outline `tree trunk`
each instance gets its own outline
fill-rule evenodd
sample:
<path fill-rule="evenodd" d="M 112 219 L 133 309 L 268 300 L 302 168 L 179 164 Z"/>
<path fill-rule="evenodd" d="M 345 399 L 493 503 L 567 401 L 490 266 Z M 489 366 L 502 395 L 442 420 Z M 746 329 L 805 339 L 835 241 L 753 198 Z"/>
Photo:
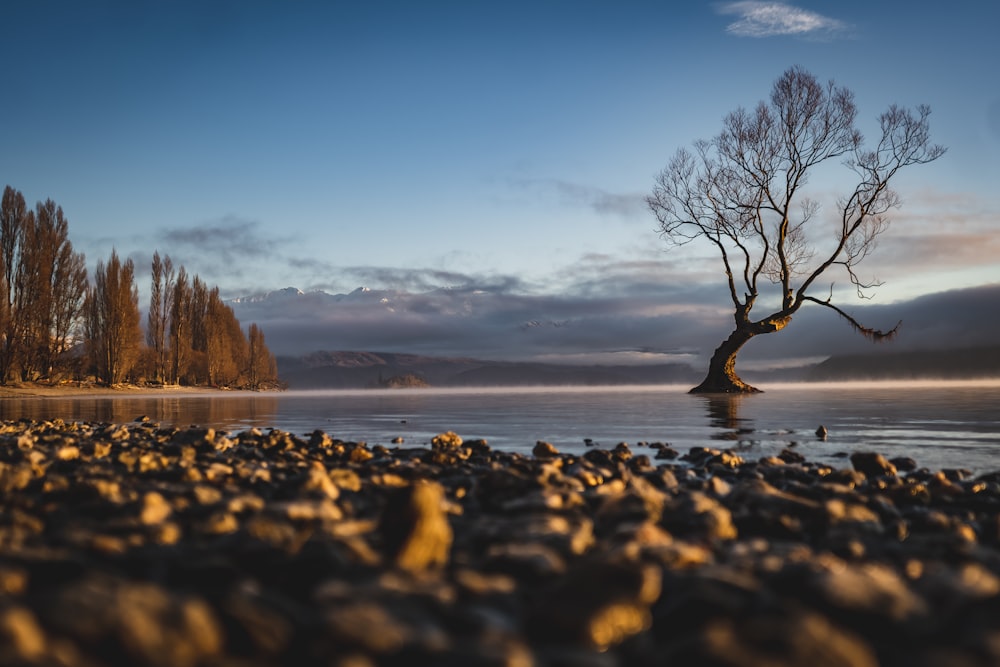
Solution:
<path fill-rule="evenodd" d="M 742 394 L 762 391 L 742 381 L 736 373 L 735 368 L 735 363 L 737 355 L 742 346 L 756 334 L 748 328 L 738 326 L 732 333 L 714 352 L 710 361 L 708 374 L 702 383 L 688 393 L 725 393 L 729 394 L 738 393 Z"/>

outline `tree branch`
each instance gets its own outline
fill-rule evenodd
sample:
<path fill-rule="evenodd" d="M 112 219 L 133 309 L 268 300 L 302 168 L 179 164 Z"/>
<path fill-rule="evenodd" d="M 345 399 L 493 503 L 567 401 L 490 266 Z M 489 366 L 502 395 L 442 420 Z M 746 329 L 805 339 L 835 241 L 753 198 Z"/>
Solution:
<path fill-rule="evenodd" d="M 831 303 L 829 299 L 824 301 L 811 296 L 801 296 L 802 300 L 812 302 L 824 306 L 833 310 L 850 324 L 853 329 L 865 337 L 874 342 L 888 342 L 895 338 L 902 323 L 900 320 L 891 330 L 883 331 L 865 327 L 853 317 L 838 307 Z"/>

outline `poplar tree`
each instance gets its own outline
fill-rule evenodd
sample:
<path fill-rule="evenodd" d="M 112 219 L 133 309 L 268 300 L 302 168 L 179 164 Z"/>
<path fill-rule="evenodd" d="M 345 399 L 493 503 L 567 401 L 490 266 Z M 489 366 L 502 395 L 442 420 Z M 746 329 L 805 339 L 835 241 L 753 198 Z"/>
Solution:
<path fill-rule="evenodd" d="M 9 186 L 5 187 L 0 205 L 0 384 L 5 384 L 13 371 L 17 366 L 21 348 L 20 321 L 18 314 L 19 301 L 16 282 L 19 271 L 22 232 L 29 214 L 24 197 L 20 192 Z"/>
<path fill-rule="evenodd" d="M 247 343 L 232 308 L 221 300 L 218 287 L 214 287 L 209 293 L 204 322 L 206 341 L 205 351 L 209 385 L 232 386 L 238 383 L 244 364 L 244 360 Z"/>
<path fill-rule="evenodd" d="M 88 285 L 85 254 L 75 252 L 68 236 L 68 223 L 63 216 L 61 207 L 56 207 L 50 200 L 43 206 L 39 206 L 36 215 L 36 221 L 51 244 L 53 261 L 49 294 L 49 313 L 45 323 L 46 329 L 43 336 L 46 343 L 41 350 L 41 367 L 46 375 L 52 375 L 55 368 L 65 367 L 65 356 L 76 342 L 83 313 L 83 305 Z"/>
<path fill-rule="evenodd" d="M 68 236 L 68 223 L 61 208 L 50 199 L 37 204 L 35 211 L 28 210 L 21 193 L 7 185 L 4 192 L 0 216 L 0 381 L 7 381 L 15 370 L 22 379 L 56 375 L 66 364 L 65 355 L 74 344 L 87 285 L 87 276 L 84 254 L 75 252 Z"/>
<path fill-rule="evenodd" d="M 88 293 L 87 304 L 87 336 L 92 357 L 99 379 L 111 385 L 119 384 L 124 381 L 138 358 L 141 344 L 140 316 L 138 304 L 138 291 L 134 281 L 134 265 L 131 259 L 122 262 L 114 249 L 106 266 L 103 262 L 98 262 L 93 286 Z"/>
<path fill-rule="evenodd" d="M 185 267 L 181 266 L 178 271 L 172 292 L 170 307 L 169 337 L 170 341 L 170 381 L 174 384 L 178 384 L 187 371 L 191 355 L 191 332 L 190 315 L 191 287 Z"/>
<path fill-rule="evenodd" d="M 151 351 L 154 379 L 159 382 L 165 382 L 169 373 L 170 349 L 168 337 L 175 276 L 173 265 L 169 255 L 162 257 L 157 250 L 153 256 L 151 268 L 151 287 L 150 304 L 147 319 L 146 341 Z"/>
<path fill-rule="evenodd" d="M 249 326 L 248 337 L 247 370 L 247 388 L 257 390 L 263 386 L 277 381 L 277 368 L 275 359 L 266 345 L 264 334 L 255 322 Z"/>

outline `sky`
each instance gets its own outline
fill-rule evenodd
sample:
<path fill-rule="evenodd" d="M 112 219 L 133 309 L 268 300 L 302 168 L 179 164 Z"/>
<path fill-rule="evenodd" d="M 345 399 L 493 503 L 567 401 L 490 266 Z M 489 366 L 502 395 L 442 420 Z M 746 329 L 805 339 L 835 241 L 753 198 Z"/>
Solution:
<path fill-rule="evenodd" d="M 401 299 L 400 307 L 369 316 L 373 327 L 396 326 L 397 335 L 384 345 L 401 349 L 417 339 L 417 329 L 399 324 L 399 313 L 427 293 L 465 294 L 490 296 L 466 314 L 477 323 L 516 328 L 532 321 L 595 326 L 594 340 L 565 347 L 566 359 L 588 354 L 645 355 L 651 346 L 630 337 L 629 327 L 666 326 L 655 353 L 713 347 L 725 336 L 728 300 L 718 263 L 703 247 L 668 248 L 643 200 L 674 151 L 718 134 L 725 114 L 767 98 L 774 80 L 793 64 L 854 91 L 865 136 L 877 131 L 876 117 L 890 105 L 930 105 L 932 140 L 948 147 L 941 160 L 904 171 L 894 184 L 904 203 L 865 269 L 886 284 L 861 309 L 900 304 L 937 292 L 997 284 L 1000 279 L 1000 97 L 995 70 L 1000 54 L 991 7 L 980 2 L 920 3 L 891 1 L 701 2 L 553 0 L 385 2 L 210 0 L 91 2 L 36 0 L 5 8 L 0 52 L 5 92 L 0 107 L 0 184 L 18 188 L 30 203 L 51 198 L 64 208 L 73 242 L 93 266 L 113 250 L 134 260 L 143 280 L 155 249 L 234 299 L 293 286 L 305 292 L 349 293 L 361 286 Z M 482 354 L 517 357 L 516 339 L 490 342 Z M 345 341 L 331 328 L 312 344 L 338 350 Z M 816 189 L 836 198 L 839 176 L 829 175 Z M 855 304 L 842 281 L 832 288 L 850 310 Z M 439 313 L 407 309 L 410 322 Z"/>

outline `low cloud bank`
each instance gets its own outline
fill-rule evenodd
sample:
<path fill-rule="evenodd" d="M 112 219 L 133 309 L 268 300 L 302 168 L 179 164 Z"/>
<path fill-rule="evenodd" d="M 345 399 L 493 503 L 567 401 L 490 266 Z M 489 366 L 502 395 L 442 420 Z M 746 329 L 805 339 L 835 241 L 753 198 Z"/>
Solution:
<path fill-rule="evenodd" d="M 255 322 L 264 328 L 270 348 L 280 355 L 299 355 L 318 350 L 372 350 L 441 356 L 576 363 L 657 363 L 682 360 L 700 365 L 730 332 L 732 315 L 714 288 L 660 288 L 659 293 L 639 287 L 629 292 L 577 292 L 565 295 L 526 295 L 497 289 L 457 288 L 414 293 L 398 290 L 357 290 L 349 294 L 305 293 L 292 288 L 233 302 L 234 311 L 243 323 Z M 757 368 L 773 368 L 814 361 L 835 354 L 922 349 L 945 349 L 995 344 L 1000 323 L 1000 284 L 933 294 L 890 305 L 860 305 L 846 310 L 868 326 L 887 329 L 903 321 L 897 340 L 876 346 L 859 336 L 833 311 L 813 304 L 804 307 L 785 331 L 751 340 L 741 356 L 741 362 Z"/>

